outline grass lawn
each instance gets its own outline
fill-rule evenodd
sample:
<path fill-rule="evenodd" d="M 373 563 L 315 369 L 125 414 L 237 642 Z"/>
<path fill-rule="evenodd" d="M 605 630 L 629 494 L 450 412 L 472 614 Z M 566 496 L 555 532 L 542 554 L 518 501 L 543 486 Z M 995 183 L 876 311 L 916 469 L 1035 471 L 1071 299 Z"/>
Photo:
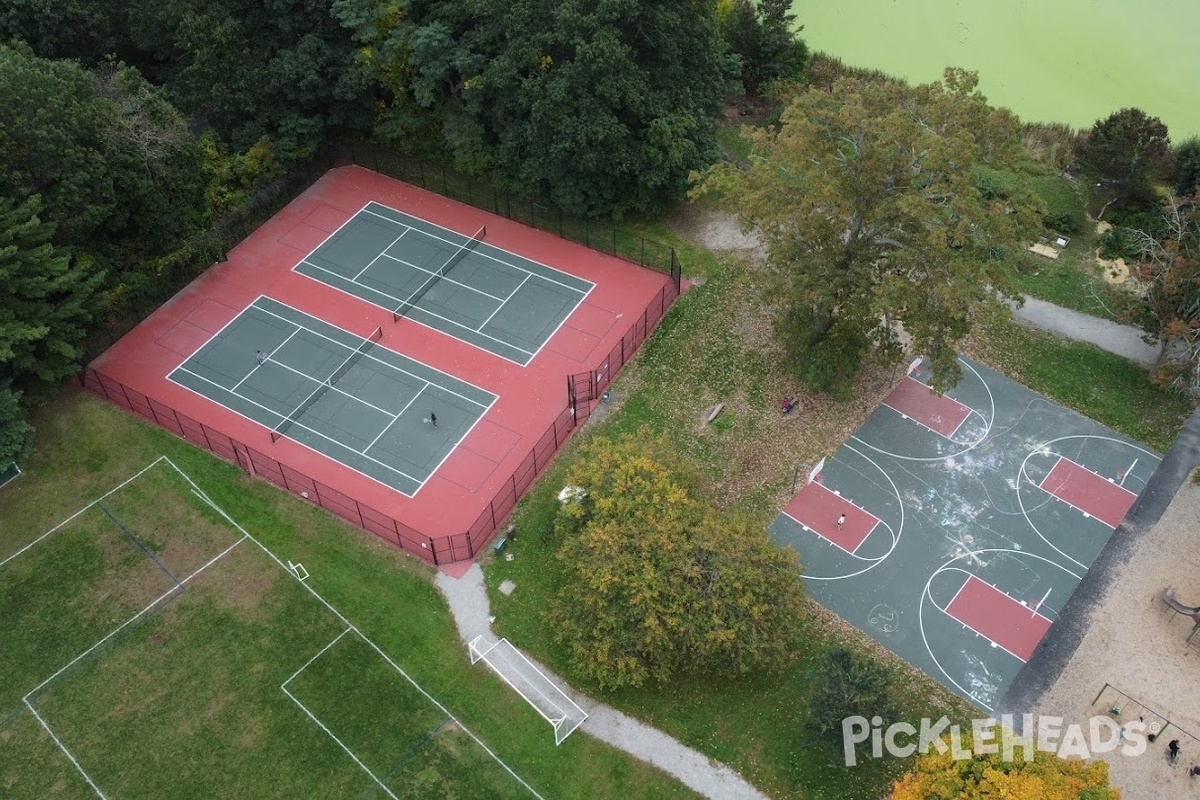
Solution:
<path fill-rule="evenodd" d="M 471 667 L 428 568 L 379 541 L 92 397 L 69 388 L 34 415 L 38 444 L 21 477 L 0 492 L 0 634 L 7 644 L 0 656 L 0 797 L 95 797 L 89 779 L 110 797 L 360 797 L 373 790 L 377 796 L 467 798 L 617 796 L 649 798 L 695 796 L 673 779 L 579 732 L 556 748 L 549 724 L 486 669 Z M 87 504 L 165 454 L 254 538 L 249 538 L 199 497 L 164 460 L 94 505 Z M 310 574 L 303 584 L 279 562 L 300 561 Z M 49 734 L 50 730 L 80 764 L 75 767 Z"/>
<path fill-rule="evenodd" d="M 684 295 L 642 352 L 613 386 L 613 402 L 601 407 L 583 436 L 647 430 L 667 441 L 702 479 L 704 492 L 719 505 L 757 515 L 766 524 L 790 493 L 796 464 L 832 450 L 873 411 L 889 384 L 890 369 L 865 369 L 852 401 L 839 404 L 801 392 L 784 370 L 770 333 L 769 305 L 753 269 L 690 246 L 663 225 L 642 232 L 677 245 L 688 274 L 704 281 Z M 606 695 L 604 699 L 729 764 L 773 797 L 879 798 L 908 764 L 892 759 L 844 769 L 838 749 L 812 740 L 807 703 L 816 657 L 834 642 L 872 651 L 897 669 L 900 705 L 907 717 L 934 716 L 969 717 L 978 714 L 925 675 L 917 673 L 823 610 L 815 607 L 805 622 L 811 645 L 786 672 L 737 681 L 696 678 L 669 685 Z M 968 352 L 1046 395 L 1162 450 L 1169 446 L 1191 407 L 1185 398 L 1150 386 L 1145 371 L 1119 357 L 1022 328 L 1000 315 L 981 320 Z M 568 660 L 539 612 L 560 587 L 551 524 L 557 509 L 557 494 L 578 444 L 577 439 L 519 506 L 516 518 L 520 532 L 512 547 L 513 560 L 496 560 L 484 568 L 499 631 L 569 677 Z M 782 393 L 801 394 L 801 411 L 781 418 L 775 404 Z M 722 425 L 703 425 L 704 412 L 718 402 L 727 403 Z M 517 584 L 511 596 L 496 591 L 504 579 Z"/>

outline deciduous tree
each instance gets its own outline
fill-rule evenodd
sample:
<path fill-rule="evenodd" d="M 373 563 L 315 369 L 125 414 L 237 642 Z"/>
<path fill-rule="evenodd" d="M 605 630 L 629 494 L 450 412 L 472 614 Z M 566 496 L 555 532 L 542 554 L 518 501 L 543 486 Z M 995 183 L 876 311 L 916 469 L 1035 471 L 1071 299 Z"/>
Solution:
<path fill-rule="evenodd" d="M 891 800 L 928 800 L 932 798 L 954 798 L 958 800 L 984 800 L 990 798 L 1010 798 L 1020 800 L 1119 800 L 1119 792 L 1109 786 L 1107 763 L 1099 759 L 1089 761 L 1061 759 L 1053 753 L 1038 751 L 1028 760 L 1022 757 L 1024 748 L 1019 748 L 1012 761 L 1004 761 L 1001 754 L 983 755 L 955 761 L 951 752 L 939 753 L 935 750 L 919 757 L 913 771 L 895 783 Z"/>
<path fill-rule="evenodd" d="M 747 94 L 758 94 L 765 85 L 775 80 L 800 77 L 809 57 L 808 48 L 800 37 L 794 25 L 796 18 L 790 0 L 762 0 L 756 3 L 749 0 L 733 0 L 721 16 L 721 34 L 727 45 L 740 61 L 742 82 Z"/>
<path fill-rule="evenodd" d="M 658 210 L 684 193 L 690 171 L 708 166 L 719 156 L 713 119 L 719 114 L 722 98 L 721 45 L 717 36 L 712 4 L 680 0 L 562 0 L 481 0 L 482 16 L 471 36 L 472 48 L 486 58 L 479 71 L 465 79 L 462 93 L 465 113 L 478 130 L 479 147 L 491 154 L 498 173 L 575 214 L 618 215 Z"/>
<path fill-rule="evenodd" d="M 1136 108 L 1126 108 L 1096 122 L 1075 148 L 1078 169 L 1094 183 L 1095 196 L 1101 206 L 1098 217 L 1110 206 L 1128 210 L 1151 208 L 1155 205 L 1154 183 L 1167 177 L 1171 159 L 1168 129 L 1164 123 Z"/>
<path fill-rule="evenodd" d="M 935 389 L 954 385 L 959 374 L 954 345 L 969 332 L 973 304 L 994 301 L 994 290 L 1007 288 L 997 258 L 1036 228 L 1039 201 L 1028 192 L 1002 199 L 985 199 L 972 175 L 973 165 L 1013 170 L 1021 157 L 1019 123 L 1008 111 L 991 108 L 976 88 L 976 74 L 947 69 L 944 82 L 912 87 L 893 81 L 837 80 L 831 90 L 809 89 L 789 100 L 778 131 L 749 131 L 755 150 L 748 171 L 720 164 L 701 179 L 698 192 L 717 190 L 738 212 L 744 225 L 761 232 L 786 310 L 781 331 L 794 371 L 814 389 L 838 390 L 850 384 L 862 358 L 871 350 L 894 362 L 903 356 L 901 330 L 911 338 L 911 348 L 931 358 Z"/>
<path fill-rule="evenodd" d="M 1175 149 L 1175 173 L 1176 177 L 1175 192 L 1176 196 L 1187 197 L 1193 195 L 1200 186 L 1200 136 L 1194 136 L 1180 143 Z"/>
<path fill-rule="evenodd" d="M 1175 199 L 1164 206 L 1162 232 L 1127 231 L 1134 241 L 1129 247 L 1136 255 L 1142 277 L 1149 282 L 1147 302 L 1153 314 L 1148 331 L 1160 341 L 1160 351 L 1153 375 L 1157 382 L 1187 391 L 1194 396 L 1200 396 L 1200 188 L 1192 197 Z"/>
<path fill-rule="evenodd" d="M 574 464 L 568 483 L 583 490 L 580 499 L 565 503 L 556 524 L 565 576 L 564 587 L 547 614 L 578 673 L 604 689 L 663 682 L 681 674 L 740 674 L 783 666 L 800 650 L 799 625 L 805 610 L 795 553 L 774 547 L 761 526 L 742 519 L 720 517 L 698 500 L 655 454 L 643 437 L 592 441 Z"/>

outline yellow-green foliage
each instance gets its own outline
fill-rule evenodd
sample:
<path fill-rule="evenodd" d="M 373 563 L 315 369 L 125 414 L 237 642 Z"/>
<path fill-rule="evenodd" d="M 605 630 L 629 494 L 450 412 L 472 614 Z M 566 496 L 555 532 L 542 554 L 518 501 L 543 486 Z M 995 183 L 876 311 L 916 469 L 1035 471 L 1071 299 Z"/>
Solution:
<path fill-rule="evenodd" d="M 1119 800 L 1119 791 L 1109 787 L 1107 763 L 1098 759 L 1086 763 L 1080 760 L 1065 760 L 1052 753 L 1037 751 L 1030 761 L 1023 758 L 1023 747 L 1015 751 L 1013 761 L 1006 761 L 998 754 L 955 760 L 950 750 L 945 753 L 934 751 L 918 759 L 915 769 L 895 784 L 891 800 L 925 800 L 929 798 L 959 798 L 963 800 L 981 800 L 985 798 L 1010 798 L 1014 800 Z"/>
<path fill-rule="evenodd" d="M 721 515 L 690 492 L 687 485 L 661 461 L 644 433 L 619 439 L 597 439 L 588 444 L 573 465 L 567 483 L 584 491 L 580 499 L 566 502 L 555 523 L 561 542 L 558 555 L 565 573 L 564 589 L 546 613 L 580 676 L 605 689 L 664 682 L 683 672 L 741 674 L 785 665 L 797 655 L 803 596 L 795 552 L 776 548 L 757 521 Z"/>

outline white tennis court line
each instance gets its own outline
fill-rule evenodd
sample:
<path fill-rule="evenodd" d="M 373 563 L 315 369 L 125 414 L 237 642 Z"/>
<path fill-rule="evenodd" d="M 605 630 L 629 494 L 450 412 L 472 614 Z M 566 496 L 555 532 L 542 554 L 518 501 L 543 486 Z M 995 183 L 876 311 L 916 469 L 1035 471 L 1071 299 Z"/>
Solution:
<path fill-rule="evenodd" d="M 362 457 L 418 484 L 417 492 L 424 482 L 396 468 L 375 459 L 329 436 L 309 427 L 300 421 L 293 421 L 293 425 L 305 430 L 337 446 Z M 176 384 L 210 401 L 215 402 L 222 407 L 258 425 L 266 427 L 263 423 L 246 416 L 212 398 L 205 395 L 190 387 L 176 382 Z M 286 437 L 290 440 L 328 458 L 333 458 L 340 464 L 357 472 L 353 467 L 329 455 L 298 441 L 291 437 Z M 224 388 L 215 382 L 184 367 L 180 367 L 176 370 L 184 372 L 200 380 L 211 384 L 224 390 Z M 284 419 L 284 415 L 274 411 L 247 397 L 240 395 L 235 395 L 241 399 L 264 410 L 273 415 Z M 360 472 L 358 473 L 382 483 L 378 478 Z M 385 483 L 383 485 L 401 492 L 407 494 L 393 486 Z M 274 427 L 268 429 L 273 431 Z"/>
<path fill-rule="evenodd" d="M 404 230 L 385 248 L 369 261 L 367 265 L 362 268 L 353 278 L 356 283 L 358 278 L 372 266 L 382 257 L 388 257 L 386 251 L 402 239 L 409 231 Z"/>
<path fill-rule="evenodd" d="M 274 317 L 306 331 L 317 337 L 333 343 L 345 349 L 356 349 L 304 325 L 288 319 L 265 308 L 253 304 L 246 309 L 251 308 Z M 429 380 L 391 363 L 377 357 L 367 350 L 363 356 L 368 360 L 373 361 L 393 371 L 402 373 L 429 385 Z M 495 397 L 494 393 L 459 378 L 436 368 L 397 353 L 403 357 L 431 370 L 443 375 L 455 382 L 463 383 L 488 395 Z M 445 391 L 482 408 L 490 407 L 490 403 L 486 406 L 478 401 L 460 394 L 449 387 L 438 384 Z M 320 319 L 323 323 L 361 341 L 365 338 Z M 306 316 L 310 316 L 299 310 L 271 298 L 272 301 Z M 387 347 L 378 342 L 372 342 L 384 349 L 388 351 Z"/>
<path fill-rule="evenodd" d="M 551 283 L 554 283 L 576 293 L 582 291 L 578 288 L 548 276 L 542 276 L 516 264 L 495 256 L 486 251 L 477 253 L 482 257 L 518 271 L 536 275 Z M 387 220 L 393 224 L 403 226 L 431 239 L 455 246 L 461 244 L 445 237 L 441 237 L 429 232 L 377 213 L 371 210 L 369 202 L 359 213 L 365 213 Z M 487 248 L 539 266 L 551 272 L 563 275 L 570 275 L 564 271 L 536 260 L 491 244 L 484 242 Z M 374 204 L 425 223 L 460 238 L 465 235 L 434 222 L 387 206 L 374 201 Z M 594 287 L 593 282 L 571 275 L 576 280 Z"/>
<path fill-rule="evenodd" d="M 439 277 L 441 281 L 452 284 L 500 303 L 505 303 L 505 299 L 452 278 L 445 274 L 440 275 L 437 271 L 428 269 L 406 260 L 383 253 L 382 256 L 432 277 Z M 303 262 L 317 269 L 322 269 L 319 265 L 308 262 Z M 352 281 L 357 284 L 363 285 L 356 276 Z M 410 295 L 418 293 L 419 288 Z"/>
<path fill-rule="evenodd" d="M 360 404 L 377 411 L 387 416 L 394 416 L 392 412 L 377 406 L 349 393 L 335 385 L 329 385 L 328 388 L 335 393 L 357 402 Z M 277 361 L 269 359 L 273 363 L 309 381 L 315 382 L 319 384 L 326 383 L 317 379 L 313 376 L 292 367 L 281 361 Z M 241 393 L 230 391 L 242 397 Z M 428 381 L 424 383 L 428 386 Z"/>
<path fill-rule="evenodd" d="M 262 363 L 269 360 L 282 365 L 282 362 L 274 361 L 273 356 L 295 336 L 301 330 L 298 326 L 293 332 L 286 337 L 280 344 L 271 350 L 261 362 L 257 361 L 250 371 L 237 382 L 229 391 L 236 393 L 239 386 L 259 369 Z"/>
<path fill-rule="evenodd" d="M 509 297 L 504 299 L 498 307 L 476 328 L 476 332 L 482 335 L 482 330 L 494 317 L 500 310 L 504 308 L 508 301 L 513 297 L 525 286 L 532 274 L 530 272 L 510 294 Z"/>
<path fill-rule="evenodd" d="M 364 452 L 371 449 L 378 441 L 425 390 L 430 385 L 426 383 L 409 401 L 399 413 L 393 416 L 392 420 L 388 422 L 374 439 L 364 448 Z"/>
<path fill-rule="evenodd" d="M 544 800 L 542 796 L 510 767 L 471 730 L 397 664 L 394 660 L 312 587 L 309 582 L 300 580 L 293 572 L 286 567 L 285 563 L 247 531 L 222 508 L 216 504 L 181 470 L 165 456 L 163 457 L 193 487 L 193 491 L 217 513 L 257 546 L 306 591 L 373 649 L 398 673 L 484 750 L 497 763 L 536 798 Z"/>
<path fill-rule="evenodd" d="M 332 271 L 316 265 L 308 264 L 313 268 L 337 277 L 342 280 L 363 288 L 374 294 L 385 296 L 396 303 L 389 307 L 373 301 L 362 296 L 325 282 L 320 282 L 324 285 L 343 292 L 347 295 L 366 302 L 393 313 L 406 301 L 382 290 L 352 281 L 344 276 Z M 413 307 L 425 314 L 443 321 L 447 324 L 472 332 L 498 343 L 500 345 L 533 357 L 537 354 L 506 341 L 481 332 L 422 307 Z M 431 326 L 425 325 L 431 329 L 443 334 L 447 333 Z M 405 318 L 414 321 L 412 317 L 406 315 Z M 481 347 L 485 352 L 493 352 Z"/>

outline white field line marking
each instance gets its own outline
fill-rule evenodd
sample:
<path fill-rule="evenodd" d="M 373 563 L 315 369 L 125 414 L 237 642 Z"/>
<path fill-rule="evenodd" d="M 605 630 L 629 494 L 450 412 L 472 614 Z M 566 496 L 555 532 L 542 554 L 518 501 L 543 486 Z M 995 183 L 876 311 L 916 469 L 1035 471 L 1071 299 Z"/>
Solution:
<path fill-rule="evenodd" d="M 361 761 L 348 746 L 347 746 L 317 717 L 284 686 L 281 686 L 282 691 L 352 759 L 365 773 L 369 775 L 376 785 L 394 800 L 399 800 L 387 787 L 374 772 Z"/>
<path fill-rule="evenodd" d="M 162 456 L 157 459 L 115 487 L 86 505 L 35 539 L 0 561 L 0 567 L 19 556 L 55 532 L 68 524 L 89 510 L 93 507 L 141 476 L 164 460 L 166 456 Z"/>
<path fill-rule="evenodd" d="M 32 705 L 26 699 L 25 704 L 43 728 L 51 737 L 56 744 L 68 758 L 88 784 L 102 800 L 107 800 L 106 796 L 82 767 L 71 752 L 65 746 L 54 732 Z"/>
<path fill-rule="evenodd" d="M 288 678 L 281 684 L 281 688 L 285 687 L 304 670 L 335 645 L 345 636 L 354 629 L 348 626 L 343 632 L 333 639 L 307 661 Z"/>
<path fill-rule="evenodd" d="M 71 661 L 24 695 L 23 700 L 28 702 L 28 698 L 68 669 L 76 663 L 90 654 L 122 630 L 156 607 L 163 599 L 178 592 L 182 586 L 222 558 L 239 545 L 246 537 L 241 538 L 187 576 L 182 579 L 179 584 L 162 594 L 138 612 L 77 656 Z"/>
<path fill-rule="evenodd" d="M 284 346 L 298 333 L 303 329 L 299 326 L 295 326 L 295 329 L 278 345 L 267 354 L 263 362 L 273 360 L 273 356 Z M 262 363 L 256 363 L 254 367 L 233 386 L 230 391 L 236 392 L 239 386 L 258 370 Z M 281 364 L 283 362 L 274 362 Z"/>
<path fill-rule="evenodd" d="M 377 645 L 352 623 L 336 608 L 306 582 L 300 581 L 275 554 L 260 542 L 205 494 L 186 473 L 181 470 L 168 458 L 163 457 L 192 486 L 194 491 L 217 513 L 262 550 L 329 611 L 358 635 L 419 692 L 469 736 L 508 773 L 539 800 L 546 800 L 514 771 L 472 731 L 466 726 L 440 702 L 430 694 Z"/>

